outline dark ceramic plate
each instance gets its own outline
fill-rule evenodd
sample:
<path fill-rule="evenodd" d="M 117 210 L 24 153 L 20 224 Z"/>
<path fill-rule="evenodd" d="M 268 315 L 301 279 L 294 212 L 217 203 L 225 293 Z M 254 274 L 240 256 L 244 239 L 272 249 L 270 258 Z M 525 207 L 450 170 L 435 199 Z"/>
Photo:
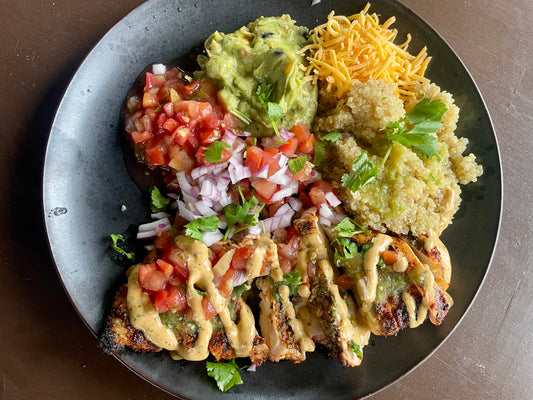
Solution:
<path fill-rule="evenodd" d="M 108 257 L 109 234 L 127 231 L 128 225 L 146 222 L 148 212 L 141 192 L 129 176 L 123 157 L 118 130 L 119 113 L 123 99 L 139 72 L 147 65 L 154 62 L 168 63 L 199 45 L 215 30 L 230 32 L 260 16 L 275 16 L 287 12 L 301 25 L 312 27 L 324 21 L 333 8 L 337 14 L 350 15 L 361 10 L 367 1 L 324 1 L 311 8 L 309 0 L 290 1 L 282 0 L 256 1 L 204 0 L 200 1 L 154 0 L 142 5 L 113 27 L 91 52 L 76 73 L 58 109 L 48 142 L 43 177 L 44 214 L 50 246 L 60 278 L 75 307 L 92 332 L 96 334 L 102 327 L 116 287 L 125 272 Z M 463 188 L 463 203 L 451 227 L 446 230 L 443 239 L 450 251 L 454 270 L 450 293 L 456 302 L 443 324 L 437 328 L 428 323 L 418 329 L 405 331 L 392 338 L 373 337 L 372 344 L 365 348 L 363 365 L 357 368 L 344 368 L 320 352 L 310 354 L 307 361 L 299 365 L 283 362 L 278 364 L 268 363 L 254 373 L 243 371 L 244 384 L 231 389 L 231 398 L 294 399 L 330 398 L 351 399 L 372 393 L 392 383 L 422 362 L 450 335 L 473 301 L 488 270 L 499 228 L 501 200 L 501 180 L 498 147 L 489 115 L 474 82 L 457 56 L 434 30 L 405 6 L 393 1 L 373 0 L 371 11 L 381 15 L 382 21 L 393 15 L 398 19 L 394 25 L 399 31 L 399 38 L 412 33 L 411 52 L 418 51 L 425 43 L 433 57 L 428 73 L 429 78 L 453 94 L 462 112 L 457 134 L 470 138 L 469 151 L 476 153 L 486 172 L 478 181 Z M 119 357 L 129 368 L 164 390 L 181 397 L 193 399 L 226 398 L 206 376 L 204 362 L 174 362 L 166 353 L 141 355 L 126 352 Z"/>

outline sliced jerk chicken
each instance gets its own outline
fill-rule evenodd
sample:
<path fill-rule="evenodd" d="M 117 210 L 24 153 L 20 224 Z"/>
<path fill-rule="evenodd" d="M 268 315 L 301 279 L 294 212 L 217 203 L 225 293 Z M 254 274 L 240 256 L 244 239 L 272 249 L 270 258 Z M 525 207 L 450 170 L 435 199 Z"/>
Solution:
<path fill-rule="evenodd" d="M 301 316 L 309 315 L 311 320 L 305 325 L 313 329 L 318 324 L 322 334 L 317 334 L 315 329 L 310 334 L 316 342 L 321 344 L 329 350 L 330 354 L 339 360 L 343 365 L 350 366 L 360 365 L 362 358 L 362 347 L 368 343 L 370 332 L 368 328 L 361 323 L 361 318 L 357 314 L 355 303 L 346 291 L 341 290 L 335 282 L 338 273 L 331 263 L 329 241 L 320 227 L 315 207 L 305 211 L 300 218 L 295 221 L 295 227 L 301 238 L 301 247 L 298 253 L 298 263 L 297 267 L 301 274 L 304 283 L 297 299 L 302 305 Z"/>
<path fill-rule="evenodd" d="M 332 240 L 336 249 L 335 261 L 345 276 L 357 302 L 372 332 L 377 335 L 393 335 L 403 328 L 420 326 L 428 317 L 435 326 L 440 324 L 452 305 L 452 300 L 443 287 L 438 285 L 433 272 L 428 265 L 421 262 L 407 242 L 399 238 L 376 232 L 356 234 L 350 238 Z"/>

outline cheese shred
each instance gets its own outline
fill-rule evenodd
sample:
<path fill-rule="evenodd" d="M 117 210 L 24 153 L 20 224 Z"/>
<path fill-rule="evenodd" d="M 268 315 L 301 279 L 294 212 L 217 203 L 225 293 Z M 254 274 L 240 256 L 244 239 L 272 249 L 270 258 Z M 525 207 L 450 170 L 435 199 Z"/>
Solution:
<path fill-rule="evenodd" d="M 367 4 L 361 12 L 350 17 L 342 16 L 335 16 L 333 11 L 329 14 L 327 22 L 315 28 L 311 32 L 316 42 L 307 46 L 300 51 L 305 52 L 309 51 L 307 58 L 309 64 L 306 69 L 306 80 L 311 80 L 316 84 L 319 79 L 326 82 L 328 91 L 336 90 L 336 94 L 339 98 L 351 88 L 350 80 L 354 79 L 364 82 L 371 80 L 381 79 L 397 86 L 398 95 L 405 101 L 416 97 L 416 93 L 413 87 L 420 82 L 430 82 L 423 76 L 430 60 L 425 46 L 415 57 L 407 51 L 411 38 L 409 33 L 405 42 L 399 45 L 393 43 L 397 35 L 397 30 L 389 28 L 395 21 L 395 17 L 388 18 L 381 26 L 377 14 L 367 14 L 371 4 Z"/>

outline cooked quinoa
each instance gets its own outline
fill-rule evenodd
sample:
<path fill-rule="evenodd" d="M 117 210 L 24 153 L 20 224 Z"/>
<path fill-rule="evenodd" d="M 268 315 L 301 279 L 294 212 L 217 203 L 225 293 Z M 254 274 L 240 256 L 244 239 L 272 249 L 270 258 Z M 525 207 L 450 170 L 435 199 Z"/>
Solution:
<path fill-rule="evenodd" d="M 442 119 L 443 124 L 436 134 L 441 162 L 434 157 L 428 159 L 419 157 L 414 151 L 402 145 L 386 141 L 380 129 L 390 122 L 400 120 L 419 100 L 413 100 L 405 104 L 397 95 L 395 86 L 381 81 L 370 81 L 363 83 L 354 81 L 351 89 L 335 104 L 324 89 L 319 91 L 319 115 L 315 118 L 314 129 L 317 133 L 337 130 L 350 136 L 333 144 L 331 161 L 322 172 L 336 187 L 346 210 L 360 224 L 383 232 L 390 231 L 401 234 L 439 234 L 451 221 L 459 206 L 461 189 L 459 185 L 476 181 L 483 171 L 481 166 L 476 163 L 474 154 L 462 155 L 468 143 L 467 138 L 457 138 L 454 134 L 460 110 L 455 104 L 452 96 L 434 84 L 420 84 L 416 89 L 422 94 L 433 99 L 441 99 L 448 108 Z M 375 181 L 354 192 L 342 186 L 341 175 L 351 172 L 352 162 L 363 150 L 367 151 L 375 166 L 380 166 Z M 390 145 L 391 151 L 383 167 L 381 163 Z"/>

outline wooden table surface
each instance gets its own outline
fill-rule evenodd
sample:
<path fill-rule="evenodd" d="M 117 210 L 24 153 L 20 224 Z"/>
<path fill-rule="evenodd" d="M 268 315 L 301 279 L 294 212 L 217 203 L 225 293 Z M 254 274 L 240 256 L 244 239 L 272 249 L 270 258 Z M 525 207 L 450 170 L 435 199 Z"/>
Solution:
<path fill-rule="evenodd" d="M 0 176 L 3 192 L 1 197 L 0 288 L 0 399 L 168 399 L 172 398 L 136 376 L 112 357 L 104 355 L 96 346 L 96 341 L 72 307 L 55 272 L 45 239 L 40 206 L 40 186 L 44 148 L 54 111 L 69 80 L 85 56 L 107 30 L 142 1 L 138 0 L 93 1 L 33 0 L 12 1 L 2 0 L 0 4 L 1 25 L 0 104 Z M 406 4 L 433 26 L 459 54 L 476 81 L 492 116 L 500 146 L 504 180 L 504 202 L 501 232 L 490 272 L 471 310 L 449 339 L 422 366 L 373 398 L 382 399 L 533 399 L 533 218 L 531 200 L 533 193 L 533 136 L 530 131 L 533 124 L 533 6 L 532 0 L 403 0 Z"/>

